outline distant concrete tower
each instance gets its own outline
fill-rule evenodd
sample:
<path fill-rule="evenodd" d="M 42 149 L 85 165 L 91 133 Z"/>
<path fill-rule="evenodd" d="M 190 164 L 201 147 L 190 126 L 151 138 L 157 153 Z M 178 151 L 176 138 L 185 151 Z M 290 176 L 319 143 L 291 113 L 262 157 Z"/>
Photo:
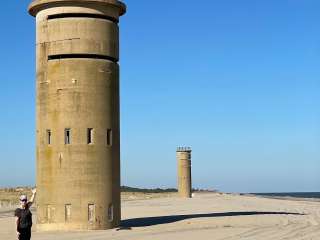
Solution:
<path fill-rule="evenodd" d="M 177 156 L 178 168 L 178 192 L 181 197 L 187 198 L 191 198 L 192 196 L 192 190 L 191 169 L 191 152 L 192 152 L 191 148 L 183 147 L 178 147 L 176 152 Z"/>
<path fill-rule="evenodd" d="M 36 150 L 37 156 L 37 229 L 41 231 L 52 230 L 68 230 L 107 229 L 119 226 L 121 217 L 120 208 L 120 140 L 119 117 L 119 30 L 118 25 L 119 17 L 125 13 L 127 7 L 118 0 L 34 0 L 29 7 L 29 13 L 36 18 L 36 72 L 37 78 L 36 85 L 37 93 L 36 100 L 37 124 L 36 128 L 37 144 Z"/>

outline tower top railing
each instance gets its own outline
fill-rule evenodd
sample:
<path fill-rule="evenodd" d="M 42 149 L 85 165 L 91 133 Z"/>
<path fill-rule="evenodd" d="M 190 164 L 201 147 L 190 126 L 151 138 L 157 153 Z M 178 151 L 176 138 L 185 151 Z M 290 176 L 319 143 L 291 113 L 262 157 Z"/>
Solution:
<path fill-rule="evenodd" d="M 191 147 L 177 147 L 177 150 L 175 151 L 180 152 L 191 152 L 192 151 Z"/>

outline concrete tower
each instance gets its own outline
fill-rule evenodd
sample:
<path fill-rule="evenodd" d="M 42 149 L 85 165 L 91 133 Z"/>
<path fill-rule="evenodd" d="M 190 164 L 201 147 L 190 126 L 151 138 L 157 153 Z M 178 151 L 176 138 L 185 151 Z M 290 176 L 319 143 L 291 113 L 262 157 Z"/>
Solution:
<path fill-rule="evenodd" d="M 41 231 L 52 230 L 66 230 L 107 229 L 118 226 L 120 222 L 120 141 L 119 116 L 119 32 L 118 25 L 119 17 L 125 13 L 127 6 L 116 0 L 34 0 L 29 7 L 29 13 L 36 18 L 36 51 L 37 97 L 36 101 L 37 125 L 36 129 L 37 141 L 37 229 Z"/>
<path fill-rule="evenodd" d="M 183 147 L 179 147 L 178 146 L 176 154 L 177 152 L 178 172 L 178 192 L 181 197 L 187 198 L 191 198 L 192 196 L 192 191 L 191 170 L 191 152 L 192 152 L 191 148 Z"/>

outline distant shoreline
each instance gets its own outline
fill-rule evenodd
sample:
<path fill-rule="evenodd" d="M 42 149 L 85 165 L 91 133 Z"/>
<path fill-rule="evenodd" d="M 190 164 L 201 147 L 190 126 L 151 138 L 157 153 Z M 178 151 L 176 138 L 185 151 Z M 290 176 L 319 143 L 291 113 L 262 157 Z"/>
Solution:
<path fill-rule="evenodd" d="M 241 194 L 242 195 L 250 195 L 254 196 L 259 197 L 274 199 L 284 200 L 303 201 L 307 201 L 320 202 L 320 192 L 291 192 L 293 193 L 287 192 L 289 193 L 259 193 Z"/>

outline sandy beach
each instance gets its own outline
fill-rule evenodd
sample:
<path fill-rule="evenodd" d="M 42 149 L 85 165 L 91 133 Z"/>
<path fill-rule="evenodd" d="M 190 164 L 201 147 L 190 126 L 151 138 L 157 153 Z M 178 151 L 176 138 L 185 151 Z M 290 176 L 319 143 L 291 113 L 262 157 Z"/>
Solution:
<path fill-rule="evenodd" d="M 253 240 L 275 240 L 279 239 L 302 240 L 320 240 L 320 202 L 310 200 L 274 199 L 252 196 L 244 196 L 228 194 L 206 193 L 196 193 L 193 199 L 180 199 L 174 194 L 163 195 L 154 198 L 150 195 L 143 197 L 127 196 L 122 203 L 122 228 L 104 231 L 78 232 L 37 232 L 34 227 L 33 240 L 51 240 L 55 239 L 76 240 L 84 239 L 91 240 L 113 239 L 118 240 L 142 240 L 179 239 L 188 240 L 199 239 L 236 240 L 240 239 Z M 15 239 L 14 220 L 11 208 L 0 208 L 0 240 Z"/>

